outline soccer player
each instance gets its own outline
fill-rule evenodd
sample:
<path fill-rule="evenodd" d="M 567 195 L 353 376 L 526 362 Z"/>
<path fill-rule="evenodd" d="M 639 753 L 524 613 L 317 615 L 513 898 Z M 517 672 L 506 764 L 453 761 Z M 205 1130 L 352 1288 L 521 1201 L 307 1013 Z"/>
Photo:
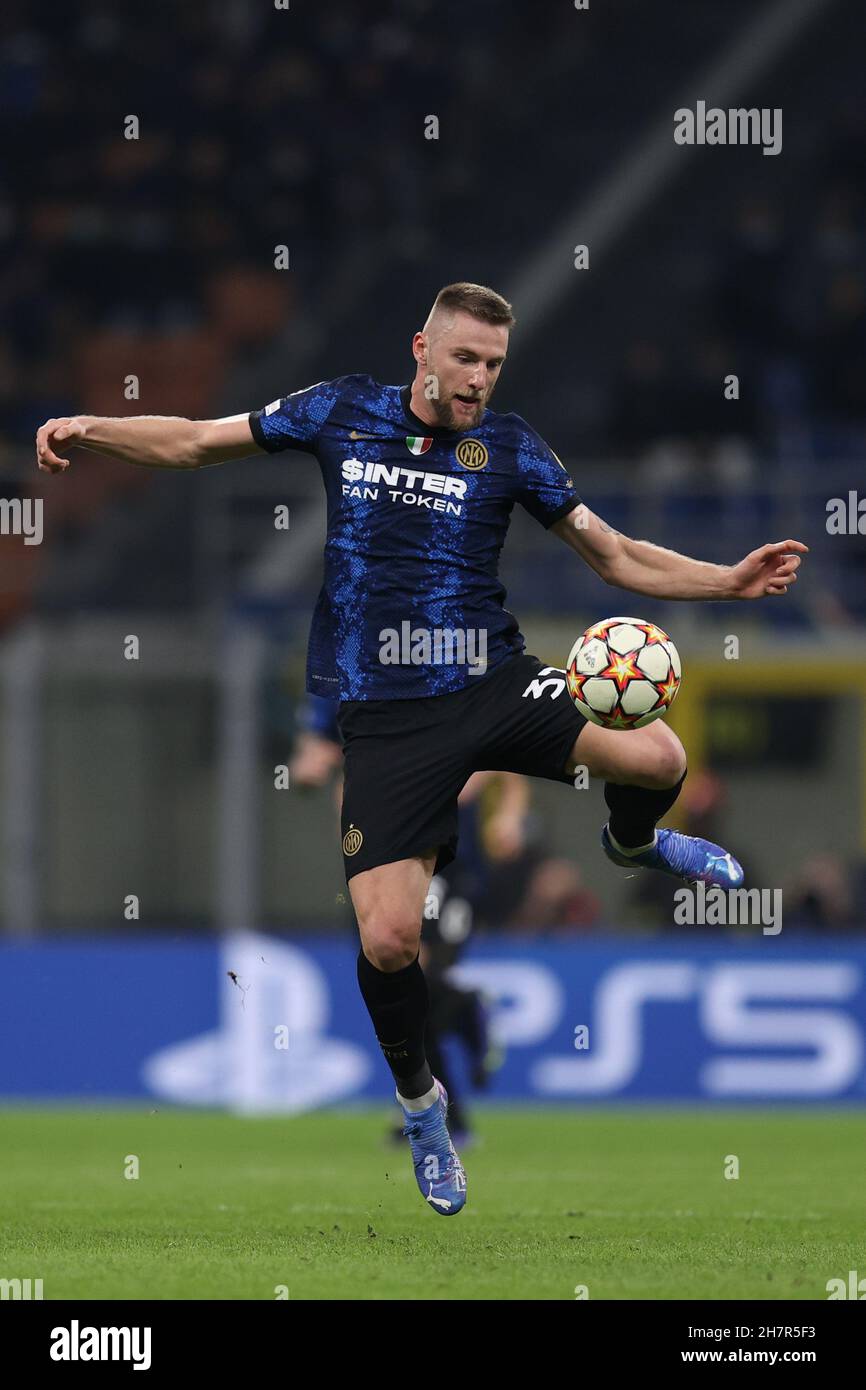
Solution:
<path fill-rule="evenodd" d="M 447 1093 L 432 1075 L 423 1047 L 428 992 L 418 958 L 420 925 L 431 876 L 455 857 L 458 794 L 473 770 L 510 770 L 571 785 L 577 766 L 602 781 L 610 816 L 602 831 L 603 852 L 618 866 L 655 868 L 678 878 L 731 887 L 742 882 L 742 869 L 716 844 L 656 825 L 676 800 L 686 775 L 686 751 L 661 720 L 639 730 L 613 731 L 585 722 L 566 691 L 564 676 L 527 653 L 515 619 L 505 608 L 496 565 L 516 502 L 612 585 L 650 598 L 689 600 L 755 599 L 786 594 L 807 547 L 794 539 L 763 545 L 732 566 L 707 563 L 616 533 L 588 509 L 556 454 L 519 415 L 493 413 L 488 405 L 506 358 L 513 317 L 509 303 L 487 287 L 461 282 L 441 289 L 422 330 L 413 334 L 414 380 L 405 386 L 380 385 L 364 374 L 347 375 L 289 394 L 254 412 L 205 422 L 161 417 L 50 419 L 36 433 L 38 466 L 52 473 L 67 469 L 70 444 L 150 467 L 197 468 L 263 451 L 299 450 L 317 456 L 328 501 L 324 583 L 316 605 L 308 650 L 307 681 L 311 694 L 339 695 L 345 769 L 342 821 L 345 871 L 361 937 L 357 977 L 379 1044 L 393 1075 L 420 1191 L 437 1214 L 456 1215 L 466 1202 L 466 1176 L 447 1129 Z"/>

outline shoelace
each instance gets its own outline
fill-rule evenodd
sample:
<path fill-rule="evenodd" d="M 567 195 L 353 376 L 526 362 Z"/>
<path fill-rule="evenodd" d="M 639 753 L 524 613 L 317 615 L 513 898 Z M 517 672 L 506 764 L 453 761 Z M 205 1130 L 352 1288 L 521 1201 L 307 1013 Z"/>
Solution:
<path fill-rule="evenodd" d="M 448 1151 L 445 1163 L 445 1168 L 441 1176 L 445 1178 L 450 1178 L 456 1170 L 461 1168 L 460 1163 L 446 1132 L 441 1138 L 448 1143 Z M 412 1140 L 416 1140 L 420 1137 L 423 1127 L 421 1122 L 409 1122 L 402 1131 L 404 1135 Z"/>
<path fill-rule="evenodd" d="M 413 1140 L 417 1140 L 421 1136 L 423 1129 L 421 1122 L 415 1121 L 407 1124 L 402 1131 L 405 1136 Z M 443 1123 L 442 1127 L 443 1133 L 434 1132 L 430 1136 L 431 1142 L 448 1142 L 448 1138 L 447 1131 Z"/>

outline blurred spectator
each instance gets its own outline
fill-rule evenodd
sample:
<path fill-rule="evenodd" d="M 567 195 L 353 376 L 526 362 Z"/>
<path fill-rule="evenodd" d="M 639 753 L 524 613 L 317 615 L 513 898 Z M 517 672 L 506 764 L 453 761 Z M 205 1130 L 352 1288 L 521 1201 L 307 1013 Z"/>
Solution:
<path fill-rule="evenodd" d="M 854 890 L 850 871 L 839 856 L 829 851 L 808 859 L 784 896 L 784 926 L 831 932 L 850 928 L 858 924 L 858 914 L 855 910 Z M 860 903 L 860 915 L 864 907 Z"/>
<path fill-rule="evenodd" d="M 580 868 L 571 860 L 551 857 L 542 859 L 534 869 L 524 897 L 512 913 L 508 924 L 527 932 L 564 928 L 588 928 L 599 924 L 601 913 L 600 899 L 585 885 Z"/>

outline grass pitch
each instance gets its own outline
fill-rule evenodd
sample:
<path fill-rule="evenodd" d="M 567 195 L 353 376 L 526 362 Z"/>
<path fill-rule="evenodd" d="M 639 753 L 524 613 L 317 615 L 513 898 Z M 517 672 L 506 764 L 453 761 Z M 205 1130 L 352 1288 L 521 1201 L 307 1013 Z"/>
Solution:
<path fill-rule="evenodd" d="M 398 1112 L 394 1109 L 253 1120 L 191 1111 L 16 1109 L 0 1111 L 3 1180 L 0 1186 L 0 1278 L 42 1278 L 45 1299 L 273 1299 L 284 1285 L 290 1299 L 574 1300 L 576 1285 L 587 1285 L 590 1299 L 826 1299 L 826 1280 L 865 1270 L 866 1185 L 862 1181 L 866 1120 L 856 1112 L 617 1109 L 478 1109 L 479 1145 L 464 1152 L 470 1201 L 459 1217 L 442 1218 L 425 1205 L 414 1183 L 407 1147 L 387 1148 L 383 1134 Z M 738 1158 L 740 1178 L 724 1178 L 728 1155 Z M 123 1177 L 137 1156 L 140 1177 Z"/>

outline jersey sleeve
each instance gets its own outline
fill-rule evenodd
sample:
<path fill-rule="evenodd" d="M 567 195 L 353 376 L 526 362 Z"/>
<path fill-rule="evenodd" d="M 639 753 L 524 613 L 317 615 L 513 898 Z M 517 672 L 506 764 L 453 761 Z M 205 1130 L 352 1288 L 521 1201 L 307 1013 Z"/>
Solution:
<path fill-rule="evenodd" d="M 308 694 L 298 716 L 298 723 L 303 730 L 335 743 L 341 744 L 338 721 L 339 699 L 312 694 Z"/>
<path fill-rule="evenodd" d="M 555 453 L 534 430 L 517 417 L 520 429 L 517 457 L 518 467 L 518 488 L 517 499 L 538 522 L 548 529 L 582 502 L 568 473 Z"/>
<path fill-rule="evenodd" d="M 262 409 L 249 413 L 249 424 L 256 443 L 270 454 L 290 448 L 313 453 L 320 431 L 340 395 L 342 379 L 323 381 L 274 401 Z"/>

